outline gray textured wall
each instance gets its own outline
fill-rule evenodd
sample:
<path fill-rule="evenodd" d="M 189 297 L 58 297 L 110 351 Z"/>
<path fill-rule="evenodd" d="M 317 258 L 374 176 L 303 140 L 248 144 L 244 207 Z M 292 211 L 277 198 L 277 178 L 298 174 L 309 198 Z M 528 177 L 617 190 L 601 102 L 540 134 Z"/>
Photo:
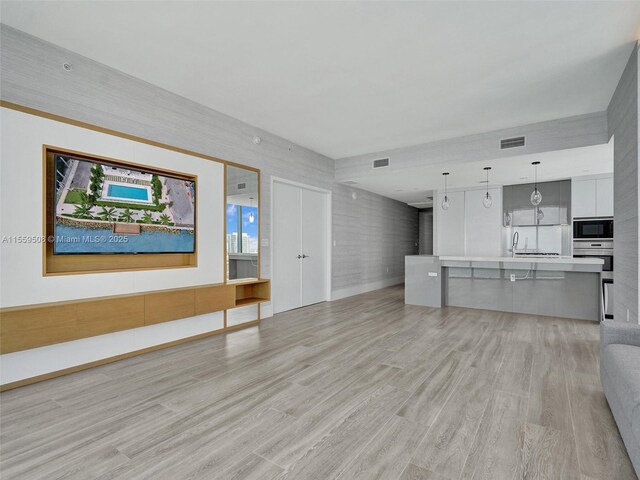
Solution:
<path fill-rule="evenodd" d="M 472 159 L 476 161 L 553 151 L 572 148 L 603 144 L 608 142 L 606 111 L 558 119 L 501 130 L 454 138 L 340 159 L 336 164 L 336 181 L 359 180 L 378 177 L 402 170 L 409 170 L 427 165 L 443 164 L 452 165 L 465 163 Z M 516 151 L 510 149 L 500 150 L 500 139 L 519 136 L 526 135 L 526 145 Z M 387 169 L 375 170 L 371 168 L 371 159 L 390 157 L 390 165 Z"/>
<path fill-rule="evenodd" d="M 433 254 L 433 220 L 434 218 L 432 210 L 427 211 L 420 211 L 419 216 L 419 254 L 424 254 L 429 255 Z"/>
<path fill-rule="evenodd" d="M 333 290 L 340 297 L 352 292 L 358 291 L 360 287 L 370 285 L 382 286 L 394 283 L 404 277 L 404 255 L 417 253 L 418 231 L 418 209 L 396 201 L 365 191 L 335 183 L 333 191 L 333 237 L 336 244 L 333 248 L 332 270 L 333 278 Z M 353 198 L 354 191 L 357 198 Z"/>
<path fill-rule="evenodd" d="M 614 320 L 626 320 L 629 311 L 629 321 L 638 322 L 639 245 L 638 240 L 639 229 L 638 216 L 639 177 L 638 162 L 638 66 L 638 47 L 636 46 L 625 69 L 607 110 L 609 136 L 614 135 L 614 216 L 615 220 L 614 241 Z"/>
<path fill-rule="evenodd" d="M 417 238 L 417 215 L 408 215 L 409 206 L 372 194 L 363 195 L 357 204 L 345 201 L 344 188 L 334 185 L 334 160 L 255 127 L 79 55 L 4 25 L 0 25 L 0 97 L 4 100 L 182 148 L 259 168 L 261 172 L 261 238 L 270 238 L 270 176 L 276 176 L 334 191 L 333 212 L 335 218 L 343 218 L 365 210 L 369 216 L 367 221 L 376 225 L 366 230 L 371 246 L 366 256 L 357 251 L 354 258 L 349 258 L 350 248 L 339 240 L 333 250 L 334 265 L 347 262 L 352 272 L 349 281 L 366 281 L 370 278 L 393 278 L 404 271 L 404 253 L 411 253 L 408 246 Z M 269 278 L 271 270 L 269 248 L 261 248 L 262 275 Z M 350 237 L 350 231 L 344 231 L 341 222 L 334 220 L 333 237 L 340 239 Z M 403 250 L 388 251 L 389 245 L 386 239 L 399 234 Z M 344 276 L 338 267 L 333 276 L 333 290 L 344 286 Z M 61 67 L 66 61 L 74 66 L 70 73 Z M 399 226 L 398 217 L 414 224 Z M 257 134 L 263 141 L 257 146 L 252 140 Z M 386 273 L 387 264 L 391 271 Z"/>

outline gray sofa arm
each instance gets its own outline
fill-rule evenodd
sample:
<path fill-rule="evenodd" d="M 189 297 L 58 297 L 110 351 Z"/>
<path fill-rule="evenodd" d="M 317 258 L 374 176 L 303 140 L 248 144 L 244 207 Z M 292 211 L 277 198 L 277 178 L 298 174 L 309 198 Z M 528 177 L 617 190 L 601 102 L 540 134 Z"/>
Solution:
<path fill-rule="evenodd" d="M 600 342 L 601 348 L 610 344 L 623 344 L 627 345 L 640 346 L 640 325 L 626 322 L 606 321 L 600 322 Z"/>

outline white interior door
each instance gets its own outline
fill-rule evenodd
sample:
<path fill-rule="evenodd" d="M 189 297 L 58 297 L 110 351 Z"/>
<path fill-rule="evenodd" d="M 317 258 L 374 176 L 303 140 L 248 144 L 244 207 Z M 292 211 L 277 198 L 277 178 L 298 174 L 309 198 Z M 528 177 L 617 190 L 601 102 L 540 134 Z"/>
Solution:
<path fill-rule="evenodd" d="M 327 259 L 326 230 L 327 220 L 326 195 L 320 192 L 301 188 L 302 198 L 302 251 L 303 257 L 302 262 L 302 305 L 308 305 L 326 300 L 326 263 Z"/>
<path fill-rule="evenodd" d="M 274 313 L 282 312 L 302 306 L 302 259 L 297 257 L 302 254 L 302 227 L 301 222 L 302 216 L 301 189 L 295 186 L 278 182 L 274 182 L 273 187 L 273 236 L 272 240 L 273 260 L 272 297 Z"/>

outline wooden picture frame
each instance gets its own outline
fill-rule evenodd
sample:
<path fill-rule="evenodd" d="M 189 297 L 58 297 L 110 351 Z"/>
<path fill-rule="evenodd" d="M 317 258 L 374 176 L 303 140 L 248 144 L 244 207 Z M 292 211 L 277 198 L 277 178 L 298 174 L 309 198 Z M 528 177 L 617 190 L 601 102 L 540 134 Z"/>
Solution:
<path fill-rule="evenodd" d="M 43 145 L 43 276 L 96 273 L 175 268 L 197 267 L 197 220 L 195 226 L 194 253 L 94 254 L 68 255 L 54 255 L 54 246 L 53 241 L 55 234 L 54 216 L 55 206 L 55 187 L 54 183 L 55 169 L 55 155 L 62 155 L 84 160 L 153 173 L 182 179 L 194 182 L 196 203 L 194 215 L 197 219 L 198 186 L 197 176 L 160 168 L 48 145 Z"/>

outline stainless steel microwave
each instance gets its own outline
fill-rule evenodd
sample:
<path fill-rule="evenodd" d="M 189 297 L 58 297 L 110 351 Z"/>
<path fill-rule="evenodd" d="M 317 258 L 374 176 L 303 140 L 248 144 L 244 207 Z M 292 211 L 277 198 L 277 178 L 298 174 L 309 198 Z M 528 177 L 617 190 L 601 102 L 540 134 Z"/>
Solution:
<path fill-rule="evenodd" d="M 613 218 L 608 217 L 606 218 L 595 218 L 574 220 L 573 225 L 573 236 L 574 240 L 586 239 L 613 240 Z"/>

